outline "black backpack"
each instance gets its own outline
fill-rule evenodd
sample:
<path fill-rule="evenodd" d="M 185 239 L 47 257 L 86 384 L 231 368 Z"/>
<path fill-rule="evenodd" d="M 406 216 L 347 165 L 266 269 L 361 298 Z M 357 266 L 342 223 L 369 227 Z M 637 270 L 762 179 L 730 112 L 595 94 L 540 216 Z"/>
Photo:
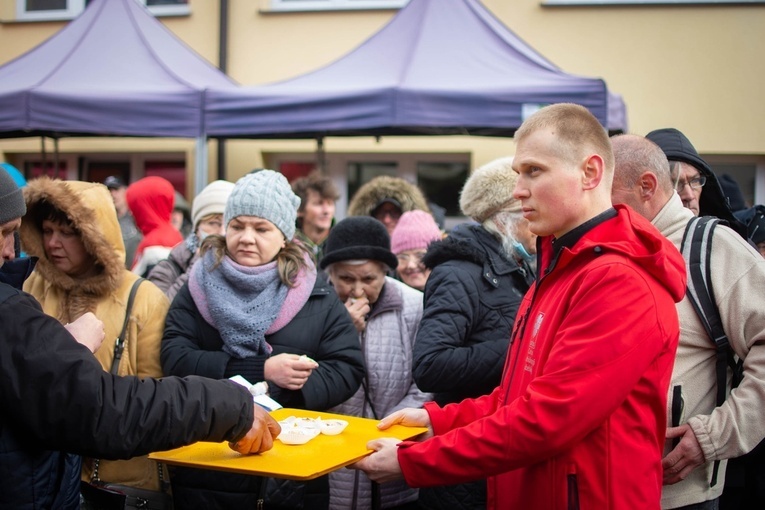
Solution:
<path fill-rule="evenodd" d="M 716 305 L 711 280 L 710 258 L 712 245 L 712 233 L 721 220 L 714 217 L 706 216 L 694 218 L 687 226 L 681 246 L 681 251 L 686 262 L 688 275 L 687 295 L 710 338 L 715 343 L 717 354 L 716 368 L 717 390 L 717 406 L 721 405 L 726 398 L 727 367 L 732 369 L 732 388 L 737 387 L 743 377 L 743 361 L 737 358 L 731 348 Z M 725 487 L 720 503 L 720 510 L 739 510 L 760 508 L 765 497 L 765 440 L 748 454 L 729 460 L 726 472 Z M 715 461 L 711 483 L 713 487 L 717 482 L 719 461 Z"/>
<path fill-rule="evenodd" d="M 686 227 L 681 246 L 681 252 L 686 262 L 688 276 L 686 293 L 707 333 L 716 346 L 716 373 L 717 389 L 716 406 L 722 405 L 726 399 L 727 389 L 727 370 L 729 366 L 733 373 L 732 388 L 737 387 L 743 376 L 743 361 L 736 358 L 723 327 L 714 296 L 711 280 L 711 265 L 712 233 L 721 220 L 711 216 L 694 217 Z M 720 460 L 714 462 L 711 485 L 716 486 Z"/>

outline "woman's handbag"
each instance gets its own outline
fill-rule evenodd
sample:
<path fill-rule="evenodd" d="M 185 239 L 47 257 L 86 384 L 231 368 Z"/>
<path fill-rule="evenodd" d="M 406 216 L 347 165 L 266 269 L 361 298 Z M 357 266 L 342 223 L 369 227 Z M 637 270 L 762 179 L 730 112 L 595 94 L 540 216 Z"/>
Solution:
<path fill-rule="evenodd" d="M 126 509 L 169 510 L 173 508 L 171 495 L 163 491 L 155 491 L 100 481 L 97 477 L 97 467 L 98 459 L 91 482 L 81 481 L 81 499 L 82 503 L 81 510 L 121 510 Z M 163 478 L 162 466 L 158 462 L 158 467 L 160 479 L 160 484 L 163 488 L 166 483 Z"/>
<path fill-rule="evenodd" d="M 94 466 L 90 482 L 81 481 L 81 510 L 116 510 L 131 509 L 172 510 L 172 498 L 165 488 L 169 483 L 165 481 L 162 465 L 157 463 L 158 473 L 161 491 L 156 491 L 105 482 L 100 479 L 98 473 L 100 459 L 94 459 Z M 114 356 L 110 372 L 116 376 L 124 348 L 129 320 L 137 288 L 145 279 L 139 278 L 132 286 L 128 299 L 124 324 L 121 332 L 115 343 Z"/>

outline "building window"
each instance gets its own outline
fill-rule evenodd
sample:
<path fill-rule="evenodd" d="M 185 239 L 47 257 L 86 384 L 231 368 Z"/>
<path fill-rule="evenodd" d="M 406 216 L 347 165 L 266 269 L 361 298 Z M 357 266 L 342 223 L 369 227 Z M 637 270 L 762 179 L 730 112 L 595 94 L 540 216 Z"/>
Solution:
<path fill-rule="evenodd" d="M 457 217 L 462 215 L 459 205 L 459 194 L 469 175 L 469 166 L 467 162 L 417 162 L 417 183 L 430 202 L 444 208 L 447 217 Z"/>
<path fill-rule="evenodd" d="M 70 20 L 80 15 L 91 0 L 16 0 L 16 20 L 33 21 Z M 152 13 L 157 16 L 174 15 L 189 15 L 189 9 L 188 0 L 135 0 L 140 3 L 147 6 Z"/>
<path fill-rule="evenodd" d="M 271 0 L 271 10 L 276 11 L 308 11 L 331 10 L 350 10 L 373 9 L 398 9 L 406 5 L 409 0 Z"/>
<path fill-rule="evenodd" d="M 25 161 L 23 166 L 24 170 L 24 176 L 27 181 L 43 176 L 46 176 L 51 178 L 65 180 L 68 178 L 67 165 L 67 161 L 60 161 L 57 165 L 59 170 L 55 170 L 56 164 L 50 161 L 43 163 L 42 161 L 34 160 L 32 161 Z"/>
<path fill-rule="evenodd" d="M 17 11 L 16 16 L 18 20 L 51 20 L 72 19 L 83 11 L 85 4 L 85 0 L 16 0 L 17 6 Z"/>
<path fill-rule="evenodd" d="M 388 176 L 397 177 L 399 164 L 394 161 L 366 161 L 362 162 L 348 162 L 347 187 L 347 197 L 352 198 L 361 186 L 375 178 L 383 175 Z"/>

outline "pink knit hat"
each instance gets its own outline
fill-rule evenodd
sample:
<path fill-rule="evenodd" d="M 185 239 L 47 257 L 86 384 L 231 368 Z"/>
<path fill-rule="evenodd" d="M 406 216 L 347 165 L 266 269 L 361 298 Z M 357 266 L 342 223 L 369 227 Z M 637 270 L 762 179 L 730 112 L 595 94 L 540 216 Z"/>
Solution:
<path fill-rule="evenodd" d="M 400 218 L 391 236 L 391 251 L 397 255 L 403 251 L 419 249 L 426 249 L 431 242 L 442 238 L 441 233 L 431 214 L 421 210 L 412 210 L 404 213 Z"/>

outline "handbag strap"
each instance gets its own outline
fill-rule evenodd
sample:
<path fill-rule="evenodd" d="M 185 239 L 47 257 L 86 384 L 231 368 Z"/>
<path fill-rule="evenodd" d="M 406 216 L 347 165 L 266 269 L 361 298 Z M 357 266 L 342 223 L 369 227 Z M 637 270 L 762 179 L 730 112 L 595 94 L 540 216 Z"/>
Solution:
<path fill-rule="evenodd" d="M 99 471 L 100 459 L 95 457 L 93 465 L 93 470 L 90 478 L 91 483 L 101 483 L 102 481 L 99 477 Z M 155 461 L 157 466 L 159 483 L 161 492 L 167 492 L 166 482 L 164 478 L 164 473 L 162 465 L 160 462 Z"/>
<path fill-rule="evenodd" d="M 119 366 L 124 349 L 126 335 L 133 303 L 138 287 L 144 280 L 144 278 L 138 278 L 134 283 L 131 288 L 127 303 L 125 318 L 123 325 L 122 330 L 115 343 L 114 350 L 114 355 L 110 373 L 117 375 Z"/>
<path fill-rule="evenodd" d="M 126 307 L 126 313 L 122 329 L 120 334 L 116 341 L 114 351 L 114 357 L 111 368 L 110 373 L 117 375 L 119 365 L 124 348 L 124 344 L 132 308 L 138 288 L 145 279 L 140 276 L 132 286 L 130 291 Z M 91 482 L 101 482 L 98 472 L 99 471 L 100 459 L 94 458 L 93 470 L 91 476 Z M 163 468 L 161 463 L 157 462 L 158 475 L 161 491 L 166 493 Z"/>

